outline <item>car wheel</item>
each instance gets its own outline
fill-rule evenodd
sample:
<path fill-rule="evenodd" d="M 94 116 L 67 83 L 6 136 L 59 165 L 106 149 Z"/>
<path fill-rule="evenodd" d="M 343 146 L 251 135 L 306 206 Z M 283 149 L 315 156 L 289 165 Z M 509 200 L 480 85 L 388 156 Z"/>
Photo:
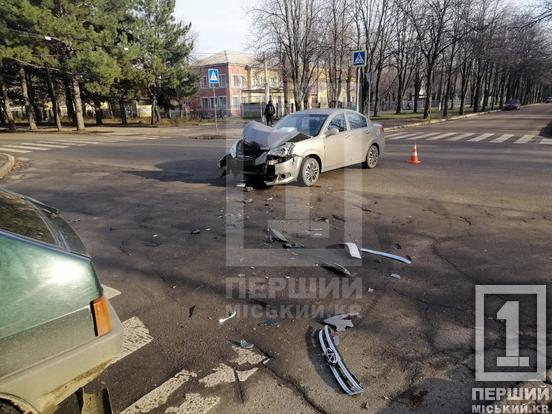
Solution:
<path fill-rule="evenodd" d="M 303 160 L 301 167 L 299 177 L 299 183 L 305 186 L 310 186 L 314 185 L 317 181 L 319 177 L 320 173 L 320 166 L 317 160 L 311 157 L 308 157 Z"/>
<path fill-rule="evenodd" d="M 0 401 L 0 413 L 3 414 L 21 414 L 21 411 L 14 407 L 13 405 Z"/>
<path fill-rule="evenodd" d="M 373 169 L 377 166 L 379 159 L 379 150 L 377 146 L 378 145 L 372 144 L 369 149 L 365 160 L 363 163 L 363 168 Z"/>

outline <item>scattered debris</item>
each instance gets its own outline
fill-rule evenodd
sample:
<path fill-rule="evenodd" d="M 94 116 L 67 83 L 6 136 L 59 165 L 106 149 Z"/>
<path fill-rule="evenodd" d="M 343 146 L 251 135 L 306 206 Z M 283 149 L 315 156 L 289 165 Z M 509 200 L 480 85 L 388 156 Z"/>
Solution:
<path fill-rule="evenodd" d="M 201 230 L 197 229 L 193 230 L 191 232 L 192 235 L 196 235 L 201 233 Z"/>
<path fill-rule="evenodd" d="M 374 289 L 372 288 L 368 288 L 368 293 L 374 293 Z"/>
<path fill-rule="evenodd" d="M 265 201 L 272 201 L 273 199 L 273 197 L 268 197 L 268 199 L 267 197 Z"/>
<path fill-rule="evenodd" d="M 353 323 L 349 318 L 353 316 L 358 316 L 360 313 L 350 313 L 348 314 L 343 314 L 335 315 L 331 317 L 324 320 L 325 324 L 334 326 L 338 332 L 341 331 L 345 331 L 347 327 L 354 327 Z"/>
<path fill-rule="evenodd" d="M 242 200 L 242 203 L 247 204 L 252 203 L 253 201 L 253 199 L 251 198 L 246 199 Z"/>
<path fill-rule="evenodd" d="M 351 257 L 359 259 L 362 259 L 362 257 L 357 245 L 355 244 L 357 243 L 349 242 L 344 242 L 346 243 L 342 243 L 345 247 L 349 253 Z"/>
<path fill-rule="evenodd" d="M 397 274 L 392 273 L 390 276 L 390 277 L 400 280 L 401 278 L 401 276 Z"/>
<path fill-rule="evenodd" d="M 403 249 L 402 248 L 402 247 L 399 243 L 395 243 L 394 247 L 399 250 Z"/>
<path fill-rule="evenodd" d="M 246 276 L 245 273 L 239 273 L 238 276 L 239 277 L 241 278 Z"/>
<path fill-rule="evenodd" d="M 237 312 L 235 310 L 233 313 L 228 316 L 229 317 L 219 319 L 219 323 L 221 323 L 221 324 L 225 322 L 230 319 L 234 318 L 236 316 Z"/>
<path fill-rule="evenodd" d="M 337 381 L 343 390 L 349 395 L 355 395 L 364 392 L 364 390 L 357 379 L 355 377 L 348 369 L 344 363 L 340 354 L 336 347 L 328 326 L 326 326 L 319 331 L 319 341 L 323 352 L 326 358 L 330 368 Z"/>
<path fill-rule="evenodd" d="M 190 307 L 189 310 L 189 317 L 190 319 L 193 315 L 194 311 L 196 307 L 196 305 L 194 305 Z"/>
<path fill-rule="evenodd" d="M 242 339 L 241 341 L 240 339 L 240 346 L 245 349 L 252 349 L 254 346 L 254 344 L 246 340 Z"/>
<path fill-rule="evenodd" d="M 337 220 L 343 222 L 345 222 L 345 220 L 342 216 L 334 214 L 331 215 Z"/>
<path fill-rule="evenodd" d="M 299 243 L 291 243 L 287 242 L 289 243 L 284 243 L 283 246 L 285 248 L 291 249 L 294 248 L 304 248 L 305 246 L 303 244 Z"/>
<path fill-rule="evenodd" d="M 251 186 L 245 186 L 244 189 L 245 192 L 249 192 L 253 191 L 253 187 Z"/>
<path fill-rule="evenodd" d="M 329 224 L 329 219 L 325 217 L 320 217 L 313 220 L 316 222 L 325 222 Z"/>
<path fill-rule="evenodd" d="M 338 346 L 340 343 L 340 337 L 338 336 L 334 336 L 332 337 L 335 345 Z"/>
<path fill-rule="evenodd" d="M 270 227 L 268 227 L 267 232 L 269 236 L 270 242 L 272 242 L 272 240 L 275 240 L 286 243 L 289 243 L 289 240 L 279 231 Z"/>
<path fill-rule="evenodd" d="M 245 188 L 246 186 L 246 184 L 247 183 L 244 182 L 236 184 L 236 187 L 241 188 Z"/>
<path fill-rule="evenodd" d="M 396 255 L 384 252 L 369 249 L 363 248 L 359 249 L 363 252 L 364 252 L 392 259 L 400 262 L 406 264 L 410 264 L 412 263 L 411 259 L 409 259 Z"/>
<path fill-rule="evenodd" d="M 336 273 L 343 274 L 348 276 L 352 276 L 351 272 L 343 266 L 337 263 L 329 263 L 323 262 L 319 264 L 323 267 L 333 271 Z"/>
<path fill-rule="evenodd" d="M 278 321 L 271 319 L 267 319 L 258 323 L 258 326 L 262 326 L 277 327 L 280 325 Z"/>

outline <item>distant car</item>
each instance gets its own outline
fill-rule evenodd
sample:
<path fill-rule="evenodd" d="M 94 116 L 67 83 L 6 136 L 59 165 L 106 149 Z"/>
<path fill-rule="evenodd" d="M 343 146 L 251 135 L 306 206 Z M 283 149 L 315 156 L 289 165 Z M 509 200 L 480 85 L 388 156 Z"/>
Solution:
<path fill-rule="evenodd" d="M 544 103 L 552 103 L 552 96 L 548 97 L 547 97 L 544 99 Z"/>
<path fill-rule="evenodd" d="M 244 128 L 243 137 L 232 146 L 229 153 L 219 161 L 219 166 L 224 172 L 244 176 L 249 179 L 262 181 L 265 185 L 284 184 L 295 181 L 307 186 L 315 184 L 322 172 L 360 163 L 366 168 L 375 168 L 384 151 L 385 143 L 383 126 L 372 122 L 359 112 L 341 109 L 312 109 L 293 113 L 284 117 L 272 128 L 257 122 L 251 122 Z"/>
<path fill-rule="evenodd" d="M 99 375 L 120 352 L 122 344 L 122 327 L 119 319 L 103 292 L 90 258 L 78 236 L 60 216 L 58 211 L 35 200 L 15 193 L 0 190 L 0 413 L 52 413 L 62 401 Z"/>
<path fill-rule="evenodd" d="M 520 110 L 521 108 L 521 102 L 517 99 L 510 99 L 512 100 L 508 100 L 503 106 L 503 110 Z"/>

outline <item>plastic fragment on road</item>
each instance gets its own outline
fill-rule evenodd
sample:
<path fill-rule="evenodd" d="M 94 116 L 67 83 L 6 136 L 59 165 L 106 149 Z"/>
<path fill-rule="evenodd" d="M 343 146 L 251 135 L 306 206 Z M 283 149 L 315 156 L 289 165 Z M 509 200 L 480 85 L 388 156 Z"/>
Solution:
<path fill-rule="evenodd" d="M 235 310 L 234 312 L 225 318 L 223 318 L 219 319 L 219 323 L 221 324 L 225 322 L 230 319 L 234 318 L 236 316 L 237 312 Z"/>
<path fill-rule="evenodd" d="M 279 231 L 270 227 L 268 227 L 267 232 L 271 240 L 275 240 L 286 243 L 289 243 L 289 240 Z"/>
<path fill-rule="evenodd" d="M 244 339 L 240 340 L 240 346 L 245 349 L 252 349 L 254 346 L 254 344 Z"/>
<path fill-rule="evenodd" d="M 390 277 L 400 280 L 401 278 L 401 276 L 397 274 L 392 273 L 390 276 Z"/>
<path fill-rule="evenodd" d="M 241 188 L 245 188 L 246 186 L 246 184 L 247 183 L 244 182 L 236 184 L 236 187 Z"/>
<path fill-rule="evenodd" d="M 329 263 L 323 262 L 319 264 L 321 265 L 321 266 L 330 270 L 336 273 L 343 274 L 348 276 L 352 276 L 351 272 L 348 269 L 341 265 L 337 263 Z"/>
<path fill-rule="evenodd" d="M 345 331 L 347 327 L 353 328 L 354 326 L 353 322 L 349 318 L 353 316 L 358 316 L 360 313 L 350 313 L 344 314 L 335 315 L 324 320 L 325 324 L 334 326 L 337 331 Z"/>
<path fill-rule="evenodd" d="M 283 247 L 288 249 L 299 248 L 304 248 L 305 246 L 303 244 L 299 243 L 285 243 L 284 242 Z"/>
<path fill-rule="evenodd" d="M 201 233 L 201 230 L 197 229 L 193 230 L 191 232 L 192 235 L 196 235 Z"/>
<path fill-rule="evenodd" d="M 349 253 L 351 257 L 359 259 L 362 259 L 362 257 L 357 245 L 355 244 L 357 243 L 349 242 L 344 242 L 346 243 L 342 243 L 345 247 Z"/>
<path fill-rule="evenodd" d="M 267 319 L 258 323 L 258 326 L 270 326 L 270 327 L 274 326 L 278 327 L 279 326 L 279 322 L 275 320 L 271 319 Z"/>
<path fill-rule="evenodd" d="M 345 393 L 349 395 L 356 395 L 364 392 L 364 389 L 356 378 L 349 370 L 343 361 L 342 357 L 337 349 L 329 327 L 327 325 L 319 331 L 319 340 L 322 351 L 336 380 Z"/>
<path fill-rule="evenodd" d="M 410 264 L 413 262 L 412 261 L 404 257 L 384 252 L 369 249 L 363 248 L 360 249 L 360 251 L 379 256 L 384 257 L 398 261 L 405 264 Z"/>

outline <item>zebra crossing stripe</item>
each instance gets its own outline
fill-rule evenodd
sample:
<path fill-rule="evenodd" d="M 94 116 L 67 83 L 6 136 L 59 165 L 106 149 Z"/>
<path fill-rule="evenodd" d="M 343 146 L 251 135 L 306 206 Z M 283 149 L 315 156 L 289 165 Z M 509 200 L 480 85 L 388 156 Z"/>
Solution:
<path fill-rule="evenodd" d="M 67 146 L 65 145 L 50 144 L 42 143 L 21 143 L 24 145 L 28 145 L 41 147 L 50 148 L 67 148 Z"/>
<path fill-rule="evenodd" d="M 430 141 L 434 141 L 442 139 L 450 136 L 456 134 L 454 133 L 444 133 L 428 139 L 426 140 Z"/>
<path fill-rule="evenodd" d="M 490 137 L 494 135 L 495 134 L 489 133 L 485 134 L 482 134 L 474 138 L 467 140 L 470 142 L 479 142 Z"/>
<path fill-rule="evenodd" d="M 28 145 L 25 145 L 19 144 L 17 145 L 4 145 L 5 147 L 19 149 L 33 151 L 33 150 L 44 151 L 48 151 L 49 149 L 50 148 L 45 148 Z"/>
<path fill-rule="evenodd" d="M 122 359 L 153 341 L 153 337 L 150 335 L 149 331 L 138 317 L 132 317 L 122 323 L 123 329 L 123 342 L 121 354 L 111 362 L 114 363 Z"/>
<path fill-rule="evenodd" d="M 438 134 L 438 132 L 434 133 L 426 133 L 416 136 L 407 139 L 410 140 L 417 140 L 430 137 Z"/>
<path fill-rule="evenodd" d="M 492 143 L 500 143 L 504 142 L 515 135 L 511 134 L 504 134 L 497 138 L 490 141 Z"/>
<path fill-rule="evenodd" d="M 0 151 L 10 152 L 17 153 L 25 153 L 32 152 L 29 150 L 21 150 L 9 148 L 4 147 L 0 147 Z"/>
<path fill-rule="evenodd" d="M 84 143 L 71 141 L 67 141 L 63 140 L 65 141 L 55 141 L 61 145 L 76 146 L 83 146 L 87 145 Z M 49 141 L 40 141 L 40 143 L 49 143 Z"/>
<path fill-rule="evenodd" d="M 516 144 L 520 144 L 527 143 L 534 139 L 536 137 L 532 135 L 525 135 L 523 136 L 514 142 Z"/>
<path fill-rule="evenodd" d="M 552 139 L 548 138 L 543 138 L 540 143 L 541 144 L 552 145 Z"/>
<path fill-rule="evenodd" d="M 473 135 L 476 135 L 473 133 L 464 133 L 447 139 L 447 141 L 459 141 L 463 139 L 467 138 Z"/>
<path fill-rule="evenodd" d="M 411 133 L 401 136 L 396 136 L 388 139 L 393 140 L 394 140 L 406 138 L 411 138 L 420 135 L 422 135 L 422 133 Z"/>

